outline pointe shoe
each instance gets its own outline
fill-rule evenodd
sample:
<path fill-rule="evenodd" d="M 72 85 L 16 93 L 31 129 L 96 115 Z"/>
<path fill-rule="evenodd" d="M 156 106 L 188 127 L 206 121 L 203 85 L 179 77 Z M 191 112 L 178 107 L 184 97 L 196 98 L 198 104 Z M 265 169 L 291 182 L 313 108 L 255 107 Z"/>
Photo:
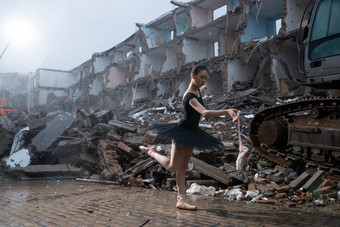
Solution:
<path fill-rule="evenodd" d="M 189 203 L 185 202 L 184 198 L 182 196 L 178 196 L 177 198 L 177 202 L 176 207 L 180 209 L 187 210 L 197 210 L 197 206 L 188 204 Z"/>

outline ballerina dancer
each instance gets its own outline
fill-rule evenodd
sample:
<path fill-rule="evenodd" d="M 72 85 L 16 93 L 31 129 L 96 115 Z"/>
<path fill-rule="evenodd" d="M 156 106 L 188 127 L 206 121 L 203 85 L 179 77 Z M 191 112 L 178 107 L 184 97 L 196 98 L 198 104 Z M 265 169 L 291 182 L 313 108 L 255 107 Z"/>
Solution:
<path fill-rule="evenodd" d="M 216 117 L 225 115 L 229 115 L 234 121 L 238 119 L 241 112 L 236 109 L 208 110 L 205 108 L 201 93 L 205 93 L 208 88 L 204 85 L 208 77 L 208 71 L 206 67 L 202 65 L 196 65 L 191 72 L 191 81 L 183 97 L 184 117 L 177 123 L 154 123 L 149 126 L 149 129 L 157 134 L 161 138 L 173 143 L 172 144 L 170 158 L 169 158 L 156 152 L 156 148 L 151 146 L 141 146 L 138 148 L 156 160 L 162 166 L 170 172 L 176 172 L 177 200 L 176 207 L 180 209 L 192 210 L 196 210 L 197 206 L 189 204 L 184 200 L 185 192 L 185 173 L 191 156 L 194 149 L 209 151 L 219 151 L 224 146 L 221 142 L 198 127 L 201 116 L 208 117 Z"/>

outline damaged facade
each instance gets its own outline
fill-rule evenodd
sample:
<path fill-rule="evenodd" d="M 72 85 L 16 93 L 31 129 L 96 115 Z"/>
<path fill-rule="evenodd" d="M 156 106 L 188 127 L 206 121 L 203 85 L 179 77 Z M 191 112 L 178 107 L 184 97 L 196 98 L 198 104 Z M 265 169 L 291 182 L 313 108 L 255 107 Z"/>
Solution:
<path fill-rule="evenodd" d="M 257 87 L 262 88 L 271 87 L 279 92 L 286 93 L 297 88 L 297 84 L 305 82 L 304 74 L 300 74 L 297 66 L 298 52 L 296 45 L 296 38 L 303 11 L 308 2 L 307 0 L 294 1 L 290 0 L 265 0 L 261 1 L 237 0 L 224 1 L 220 0 L 208 1 L 197 0 L 184 4 L 172 1 L 178 7 L 147 24 L 136 23 L 138 30 L 124 41 L 105 52 L 93 54 L 91 59 L 70 71 L 63 71 L 44 69 L 38 69 L 30 78 L 30 91 L 29 110 L 42 110 L 47 107 L 75 112 L 80 106 L 91 110 L 121 107 L 129 108 L 137 104 L 139 100 L 160 98 L 167 99 L 183 94 L 190 80 L 189 73 L 194 61 L 204 64 L 210 69 L 210 76 L 207 82 L 208 92 L 221 91 L 229 92 L 239 83 L 246 83 L 250 87 Z"/>

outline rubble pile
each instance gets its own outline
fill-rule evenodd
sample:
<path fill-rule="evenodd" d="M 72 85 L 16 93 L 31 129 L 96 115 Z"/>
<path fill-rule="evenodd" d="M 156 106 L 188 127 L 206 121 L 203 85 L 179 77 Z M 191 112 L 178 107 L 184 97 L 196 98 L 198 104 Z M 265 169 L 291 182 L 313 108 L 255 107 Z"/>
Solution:
<path fill-rule="evenodd" d="M 141 145 L 155 145 L 159 154 L 170 155 L 171 144 L 167 144 L 146 128 L 150 122 L 172 122 L 179 121 L 183 114 L 181 97 L 176 97 L 172 100 L 147 100 L 143 103 L 139 100 L 138 105 L 130 109 L 122 109 L 90 111 L 80 108 L 75 115 L 61 111 L 47 113 L 27 114 L 21 113 L 20 117 L 16 119 L 1 118 L 0 133 L 3 139 L 0 145 L 1 150 L 2 166 L 5 172 L 22 180 L 60 178 L 73 178 L 97 182 L 121 184 L 130 186 L 158 188 L 166 190 L 175 190 L 175 175 L 168 172 L 155 161 L 137 148 Z M 272 91 L 254 89 L 240 90 L 243 85 L 247 89 L 247 84 L 236 84 L 238 89 L 228 94 L 214 93 L 203 97 L 208 109 L 236 108 L 242 110 L 241 121 L 241 136 L 243 145 L 249 148 L 246 161 L 243 165 L 243 170 L 236 170 L 235 164 L 238 154 L 239 143 L 238 139 L 237 122 L 232 122 L 228 116 L 215 118 L 202 118 L 199 126 L 223 142 L 224 148 L 221 152 L 209 153 L 195 150 L 187 172 L 187 193 L 211 196 L 224 196 L 230 199 L 243 200 L 259 203 L 274 204 L 286 204 L 291 207 L 312 202 L 322 205 L 338 200 L 340 185 L 337 181 L 328 179 L 326 174 L 320 170 L 309 172 L 299 172 L 293 169 L 283 167 L 262 159 L 251 147 L 250 141 L 247 137 L 249 123 L 253 116 L 259 109 L 277 102 Z M 23 160 L 15 155 L 19 150 L 29 156 L 29 162 Z M 19 136 L 12 133 L 26 127 Z"/>
<path fill-rule="evenodd" d="M 283 167 L 272 163 L 260 160 L 252 170 L 247 172 L 250 182 L 246 185 L 239 185 L 223 190 L 216 192 L 216 195 L 226 196 L 231 200 L 239 200 L 260 203 L 264 204 L 279 205 L 290 207 L 295 207 L 303 205 L 312 206 L 325 206 L 329 204 L 339 203 L 335 201 L 340 200 L 339 195 L 340 184 L 337 181 L 328 179 L 323 170 L 318 170 L 314 172 L 308 171 L 299 174 L 292 169 Z M 255 166 L 255 163 L 250 164 Z"/>

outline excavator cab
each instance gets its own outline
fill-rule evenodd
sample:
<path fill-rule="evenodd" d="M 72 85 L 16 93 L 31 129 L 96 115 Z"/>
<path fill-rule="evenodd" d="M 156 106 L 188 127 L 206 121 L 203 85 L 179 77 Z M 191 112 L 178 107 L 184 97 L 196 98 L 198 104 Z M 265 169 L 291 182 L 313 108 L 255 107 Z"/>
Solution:
<path fill-rule="evenodd" d="M 340 95 L 333 95 L 332 91 L 340 91 L 340 24 L 340 0 L 311 0 L 307 6 L 304 13 L 308 12 L 309 18 L 307 25 L 301 34 L 301 25 L 298 32 L 297 45 L 299 52 L 298 64 L 300 72 L 305 74 L 307 82 L 303 85 L 322 89 L 326 89 L 330 95 L 307 96 L 300 99 L 266 108 L 258 112 L 251 121 L 249 134 L 253 147 L 259 152 L 261 156 L 275 163 L 285 166 L 294 166 L 302 171 L 306 167 L 313 169 L 319 168 L 325 170 L 331 175 L 340 176 Z M 300 24 L 303 25 L 304 16 L 303 16 Z M 313 7 L 309 6 L 313 1 Z"/>
<path fill-rule="evenodd" d="M 340 18 L 340 0 L 316 0 L 313 6 L 308 24 L 305 28 L 302 42 L 304 53 L 303 59 L 304 63 L 304 72 L 307 79 L 307 83 L 306 85 L 319 88 L 328 89 L 340 89 L 340 28 L 339 24 Z"/>

